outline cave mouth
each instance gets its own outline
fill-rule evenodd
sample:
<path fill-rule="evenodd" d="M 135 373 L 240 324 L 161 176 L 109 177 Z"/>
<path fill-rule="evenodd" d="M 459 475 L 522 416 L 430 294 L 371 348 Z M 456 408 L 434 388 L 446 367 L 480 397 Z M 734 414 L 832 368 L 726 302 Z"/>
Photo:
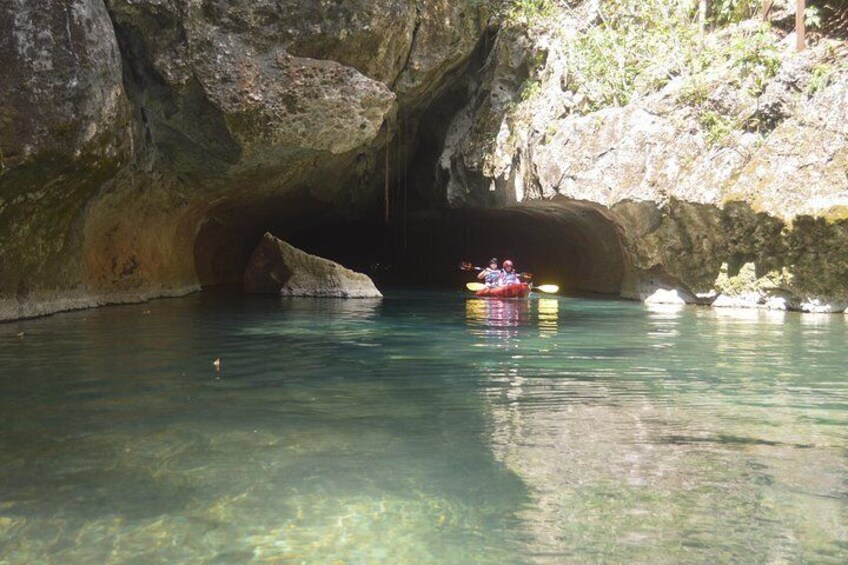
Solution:
<path fill-rule="evenodd" d="M 405 287 L 460 288 L 474 276 L 457 268 L 462 260 L 481 266 L 491 257 L 514 260 L 519 271 L 533 273 L 537 284 L 558 284 L 564 294 L 620 294 L 626 267 L 619 228 L 600 207 L 589 203 L 564 199 L 554 199 L 501 208 L 431 210 L 407 214 L 406 220 L 385 224 L 382 215 L 353 220 L 328 217 L 308 224 L 288 223 L 262 224 L 247 216 L 238 216 L 239 222 L 205 222 L 195 245 L 196 266 L 203 288 L 223 286 L 238 287 L 252 252 L 264 232 L 268 231 L 305 251 L 328 258 L 371 276 L 378 286 Z"/>
<path fill-rule="evenodd" d="M 589 203 L 564 199 L 554 199 L 501 208 L 465 209 L 423 213 L 416 216 L 409 228 L 408 242 L 402 265 L 424 285 L 460 287 L 472 277 L 458 270 L 457 265 L 464 260 L 482 268 L 490 257 L 513 260 L 518 271 L 533 273 L 535 284 L 558 284 L 564 294 L 589 294 L 620 295 L 626 269 L 625 258 L 618 227 L 600 207 Z"/>

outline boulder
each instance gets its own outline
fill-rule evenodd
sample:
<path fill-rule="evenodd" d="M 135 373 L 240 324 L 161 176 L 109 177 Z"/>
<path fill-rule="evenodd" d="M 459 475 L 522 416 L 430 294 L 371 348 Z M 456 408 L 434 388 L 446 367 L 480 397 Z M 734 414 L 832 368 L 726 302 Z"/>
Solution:
<path fill-rule="evenodd" d="M 383 296 L 367 275 L 350 270 L 335 262 L 302 251 L 266 232 L 252 255 L 244 275 L 244 292 L 250 294 L 279 294 L 285 296 L 325 297 L 344 298 L 378 298 Z"/>

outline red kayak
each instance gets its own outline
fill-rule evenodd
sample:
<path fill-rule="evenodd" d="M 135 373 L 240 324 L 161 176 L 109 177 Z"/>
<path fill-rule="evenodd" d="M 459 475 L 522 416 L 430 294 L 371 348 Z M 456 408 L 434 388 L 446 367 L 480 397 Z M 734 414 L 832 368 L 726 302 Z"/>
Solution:
<path fill-rule="evenodd" d="M 517 283 L 499 287 L 487 287 L 476 292 L 476 296 L 480 297 L 503 298 L 524 298 L 530 295 L 531 289 L 528 283 Z"/>

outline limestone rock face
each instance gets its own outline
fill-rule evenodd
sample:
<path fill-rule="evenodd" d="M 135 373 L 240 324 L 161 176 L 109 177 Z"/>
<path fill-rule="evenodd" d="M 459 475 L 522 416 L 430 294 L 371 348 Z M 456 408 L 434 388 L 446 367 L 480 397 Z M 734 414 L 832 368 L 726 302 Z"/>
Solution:
<path fill-rule="evenodd" d="M 345 27 L 342 22 L 320 22 L 317 10 L 299 7 L 303 3 L 287 2 L 281 11 L 269 0 L 254 2 L 176 2 L 109 0 L 109 7 L 130 54 L 136 58 L 145 118 L 154 140 L 167 136 L 169 143 L 188 145 L 182 151 L 202 150 L 234 167 L 270 165 L 296 150 L 344 153 L 374 138 L 395 98 L 387 86 L 352 67 L 323 57 L 317 46 L 326 42 L 323 26 Z M 301 57 L 287 50 L 288 45 L 299 40 L 316 46 L 311 57 Z M 186 155 L 183 166 L 201 165 L 205 155 Z M 310 25 L 317 26 L 315 34 L 309 33 Z M 389 38 L 404 29 L 389 31 Z M 355 39 L 351 51 L 357 52 Z"/>
<path fill-rule="evenodd" d="M 0 145 L 3 149 L 2 168 L 5 173 L 50 154 L 55 158 L 75 159 L 84 153 L 106 158 L 118 153 L 126 134 L 117 130 L 125 124 L 127 108 L 121 78 L 121 60 L 117 42 L 109 16 L 102 2 L 95 0 L 74 0 L 56 4 L 52 9 L 21 0 L 5 0 L 0 6 L 0 60 L 3 76 L 0 88 L 3 104 L 0 116 Z"/>
<path fill-rule="evenodd" d="M 383 176 L 398 176 L 377 166 L 399 131 L 397 113 L 411 123 L 441 91 L 457 81 L 456 72 L 469 60 L 487 27 L 485 11 L 474 3 L 445 0 L 364 0 L 303 2 L 294 0 L 79 0 L 34 2 L 0 0 L 0 320 L 60 310 L 190 292 L 207 283 L 238 282 L 250 252 L 246 242 L 256 241 L 270 226 L 295 226 L 315 215 L 347 217 L 374 206 L 382 193 Z"/>
<path fill-rule="evenodd" d="M 715 283 L 723 264 L 734 274 L 744 263 L 752 264 L 758 280 L 780 275 L 786 280 L 778 296 L 765 291 L 761 303 L 779 298 L 797 309 L 816 300 L 839 307 L 848 297 L 848 175 L 848 67 L 834 62 L 833 45 L 824 42 L 798 55 L 779 33 L 761 36 L 778 67 L 757 84 L 732 60 L 689 77 L 675 72 L 656 89 L 637 91 L 629 103 L 589 111 L 586 99 L 567 88 L 573 78 L 567 53 L 569 42 L 595 23 L 577 10 L 560 18 L 555 29 L 505 29 L 491 54 L 477 94 L 455 117 L 439 162 L 448 198 L 454 207 L 522 207 L 535 200 L 572 201 L 573 206 L 598 205 L 616 226 L 626 271 L 619 290 L 622 296 L 645 299 L 658 289 L 677 289 L 687 301 L 702 302 L 697 296 L 716 294 Z M 743 37 L 760 33 L 757 22 L 744 22 L 731 32 Z M 594 240 L 606 226 L 584 230 L 583 239 Z"/>
<path fill-rule="evenodd" d="M 594 109 L 586 95 L 575 92 L 567 48 L 603 18 L 599 2 L 572 2 L 558 12 L 556 30 L 508 24 L 494 34 L 484 2 L 445 0 L 75 0 L 35 2 L 0 0 L 0 320 L 107 303 L 186 293 L 208 284 L 240 282 L 253 244 L 268 230 L 293 230 L 311 218 L 351 219 L 381 208 L 385 181 L 400 183 L 419 147 L 435 165 L 435 183 L 413 188 L 429 205 L 479 209 L 520 208 L 559 228 L 550 237 L 567 238 L 586 275 L 581 288 L 643 299 L 658 289 L 675 289 L 687 300 L 714 293 L 723 264 L 731 277 L 749 263 L 757 281 L 782 276 L 780 297 L 764 291 L 758 302 L 781 299 L 794 308 L 838 308 L 848 302 L 848 79 L 844 47 L 820 42 L 799 56 L 779 33 L 762 33 L 759 22 L 744 22 L 729 33 L 767 43 L 776 66 L 773 73 L 748 72 L 749 61 L 725 61 L 688 76 L 680 69 L 656 69 L 657 86 L 639 85 L 629 103 Z M 711 35 L 730 44 L 726 30 Z"/>
<path fill-rule="evenodd" d="M 131 159 L 130 107 L 123 87 L 118 43 L 106 8 L 100 0 L 71 0 L 51 3 L 4 0 L 0 3 L 0 319 L 40 313 L 78 299 L 74 296 L 59 296 L 58 290 L 82 286 L 84 277 L 81 258 L 84 211 L 88 200 Z"/>
<path fill-rule="evenodd" d="M 287 296 L 349 298 L 378 298 L 383 296 L 367 275 L 350 270 L 332 261 L 302 251 L 266 232 L 252 256 L 244 275 L 244 292 L 251 294 L 278 294 Z"/>

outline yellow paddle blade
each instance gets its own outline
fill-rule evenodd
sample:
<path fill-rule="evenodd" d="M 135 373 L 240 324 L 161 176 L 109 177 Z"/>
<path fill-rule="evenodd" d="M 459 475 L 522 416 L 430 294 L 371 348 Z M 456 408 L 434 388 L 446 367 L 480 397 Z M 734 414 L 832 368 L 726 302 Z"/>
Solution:
<path fill-rule="evenodd" d="M 534 286 L 533 289 L 534 290 L 540 291 L 544 293 L 557 293 L 559 290 L 559 285 L 549 284 L 547 285 Z"/>
<path fill-rule="evenodd" d="M 471 282 L 466 284 L 466 288 L 471 291 L 476 292 L 485 288 L 486 288 L 486 285 L 482 283 Z"/>

